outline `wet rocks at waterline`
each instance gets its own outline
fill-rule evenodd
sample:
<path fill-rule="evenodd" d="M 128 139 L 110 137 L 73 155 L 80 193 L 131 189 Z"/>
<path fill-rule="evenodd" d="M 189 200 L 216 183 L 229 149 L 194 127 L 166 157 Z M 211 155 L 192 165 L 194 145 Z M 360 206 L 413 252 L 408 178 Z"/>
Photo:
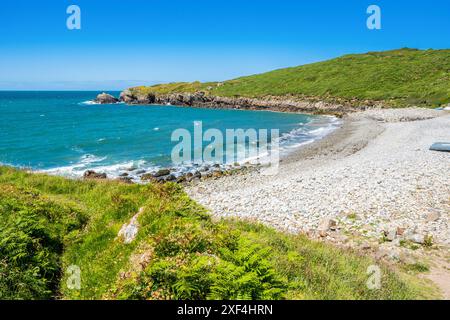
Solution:
<path fill-rule="evenodd" d="M 217 164 L 215 165 L 199 165 L 188 171 L 182 172 L 173 168 L 165 168 L 152 171 L 148 171 L 140 169 L 136 169 L 121 173 L 117 176 L 116 180 L 125 183 L 164 183 L 170 182 L 183 183 L 188 183 L 208 179 L 217 179 L 221 177 L 247 171 L 256 167 L 249 165 L 235 165 L 221 166 Z M 97 172 L 93 170 L 86 170 L 83 176 L 84 179 L 104 179 L 113 178 L 102 172 Z"/>

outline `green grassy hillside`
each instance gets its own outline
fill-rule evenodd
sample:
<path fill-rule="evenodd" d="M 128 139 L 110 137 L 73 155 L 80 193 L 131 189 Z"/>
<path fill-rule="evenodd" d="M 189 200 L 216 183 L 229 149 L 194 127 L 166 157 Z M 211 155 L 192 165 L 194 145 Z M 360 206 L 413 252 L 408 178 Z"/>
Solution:
<path fill-rule="evenodd" d="M 270 95 L 279 96 L 292 95 L 304 98 L 318 98 L 331 101 L 339 99 L 352 103 L 367 100 L 377 102 L 382 102 L 388 106 L 420 106 L 431 107 L 450 103 L 450 50 L 426 50 L 402 49 L 391 51 L 348 55 L 327 61 L 269 72 L 218 83 L 176 83 L 146 87 L 138 87 L 133 90 L 164 94 L 176 92 L 193 92 L 203 90 L 213 95 L 226 96 L 261 97 Z"/>
<path fill-rule="evenodd" d="M 256 224 L 232 221 L 212 222 L 204 209 L 189 199 L 177 184 L 153 185 L 129 185 L 112 181 L 78 181 L 38 174 L 32 174 L 0 166 L 0 299 L 285 299 L 409 299 L 426 297 L 426 289 L 410 278 L 383 267 L 381 290 L 369 290 L 366 285 L 368 266 L 374 263 L 371 259 L 298 236 L 286 235 Z M 138 219 L 140 228 L 134 241 L 127 244 L 117 238 L 120 227 L 142 209 Z M 65 270 L 74 265 L 81 269 L 81 289 L 71 289 L 66 285 L 70 275 Z"/>

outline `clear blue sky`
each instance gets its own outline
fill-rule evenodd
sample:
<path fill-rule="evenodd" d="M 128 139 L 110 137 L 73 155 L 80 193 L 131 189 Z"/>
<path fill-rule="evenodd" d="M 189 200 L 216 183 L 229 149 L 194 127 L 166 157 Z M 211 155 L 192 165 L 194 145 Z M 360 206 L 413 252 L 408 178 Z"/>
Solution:
<path fill-rule="evenodd" d="M 450 0 L 413 1 L 409 0 L 193 0 L 46 0 L 37 1 L 2 0 L 0 4 L 0 89 L 20 88 L 71 89 L 111 89 L 129 84 L 176 81 L 220 80 L 323 60 L 345 54 L 406 47 L 423 48 L 450 48 Z M 382 12 L 382 30 L 371 31 L 366 28 L 366 9 L 371 4 L 380 5 Z M 66 8 L 72 4 L 78 5 L 82 12 L 82 29 L 70 31 L 66 27 Z"/>

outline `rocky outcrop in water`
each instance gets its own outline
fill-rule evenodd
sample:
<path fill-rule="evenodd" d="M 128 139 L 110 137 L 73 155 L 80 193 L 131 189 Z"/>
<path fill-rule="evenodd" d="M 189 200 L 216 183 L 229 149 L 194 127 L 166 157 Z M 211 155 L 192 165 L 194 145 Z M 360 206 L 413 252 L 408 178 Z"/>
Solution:
<path fill-rule="evenodd" d="M 367 107 L 363 107 L 342 103 L 332 103 L 319 100 L 306 100 L 293 96 L 270 96 L 259 98 L 233 97 L 226 97 L 209 95 L 204 92 L 188 93 L 157 94 L 151 93 L 135 93 L 130 90 L 124 90 L 120 96 L 120 100 L 128 104 L 150 104 L 173 105 L 205 108 L 218 109 L 234 109 L 257 110 L 267 110 L 285 112 L 299 112 L 319 114 L 341 114 L 349 112 L 364 110 Z M 373 106 L 368 104 L 368 107 Z"/>
<path fill-rule="evenodd" d="M 104 104 L 113 104 L 119 102 L 119 99 L 118 99 L 111 95 L 106 93 L 101 93 L 103 94 L 99 94 L 94 101 L 97 103 Z"/>

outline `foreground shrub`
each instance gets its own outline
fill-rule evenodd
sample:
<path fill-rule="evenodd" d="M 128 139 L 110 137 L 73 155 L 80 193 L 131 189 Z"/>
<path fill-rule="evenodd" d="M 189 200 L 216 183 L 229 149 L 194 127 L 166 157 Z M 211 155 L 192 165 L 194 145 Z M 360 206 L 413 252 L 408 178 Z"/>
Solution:
<path fill-rule="evenodd" d="M 24 190 L 19 190 L 11 186 L 2 185 L 0 189 L 0 299 L 47 299 L 52 298 L 59 284 L 61 263 L 61 256 L 64 244 L 64 237 L 82 227 L 85 218 L 74 209 L 68 206 L 62 206 L 40 196 L 36 191 Z"/>

